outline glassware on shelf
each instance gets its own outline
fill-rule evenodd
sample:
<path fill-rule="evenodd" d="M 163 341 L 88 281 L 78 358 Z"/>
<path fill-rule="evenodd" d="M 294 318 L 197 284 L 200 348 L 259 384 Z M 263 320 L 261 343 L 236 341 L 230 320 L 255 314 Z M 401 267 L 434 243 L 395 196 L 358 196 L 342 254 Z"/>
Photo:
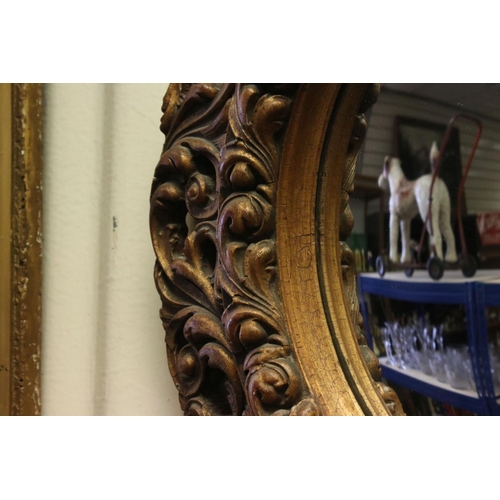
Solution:
<path fill-rule="evenodd" d="M 403 369 L 407 368 L 405 360 L 406 340 L 400 326 L 397 322 L 386 322 L 382 334 L 383 338 L 385 338 L 384 345 L 388 354 L 389 360 L 392 365 Z"/>
<path fill-rule="evenodd" d="M 447 382 L 446 363 L 447 362 L 446 355 L 445 351 L 434 351 L 430 357 L 429 364 L 432 375 L 439 381 L 445 383 Z"/>
<path fill-rule="evenodd" d="M 396 322 L 386 322 L 385 327 L 381 330 L 389 360 L 391 364 L 402 369 L 419 369 L 419 363 L 417 355 L 417 348 L 418 340 L 414 325 L 401 325 Z"/>
<path fill-rule="evenodd" d="M 432 373 L 430 355 L 429 351 L 425 349 L 422 349 L 418 354 L 419 366 L 420 370 L 425 374 L 430 375 L 432 375 Z"/>
<path fill-rule="evenodd" d="M 410 324 L 405 327 L 405 334 L 407 350 L 407 363 L 408 367 L 412 369 L 419 370 L 420 366 L 418 354 L 419 341 L 415 324 Z"/>
<path fill-rule="evenodd" d="M 432 333 L 429 333 L 430 337 L 429 345 L 430 347 L 430 361 L 429 363 L 432 374 L 439 382 L 447 382 L 446 366 L 447 358 L 447 354 L 444 347 L 444 341 L 443 337 L 444 331 L 444 325 L 442 324 L 437 326 L 432 326 Z"/>
<path fill-rule="evenodd" d="M 380 328 L 381 337 L 389 363 L 393 366 L 397 366 L 395 354 L 393 349 L 390 331 L 389 327 L 385 326 Z"/>
<path fill-rule="evenodd" d="M 417 354 L 418 361 L 419 365 L 419 369 L 424 373 L 428 375 L 432 375 L 431 363 L 432 349 L 432 330 L 430 326 L 420 322 L 416 327 L 416 333 L 419 340 L 420 348 Z"/>
<path fill-rule="evenodd" d="M 452 388 L 464 390 L 469 389 L 476 390 L 474 375 L 467 345 L 459 344 L 445 347 L 444 336 L 444 324 L 431 325 L 428 320 L 420 319 L 415 319 L 404 326 L 395 321 L 385 323 L 384 327 L 380 328 L 381 335 L 390 365 L 403 369 L 413 369 L 422 371 L 426 375 L 433 376 L 440 382 L 449 384 Z M 500 353 L 490 345 L 490 364 L 496 392 L 500 394 Z"/>
<path fill-rule="evenodd" d="M 468 366 L 470 359 L 467 346 L 463 345 L 459 346 L 451 346 L 447 348 L 446 365 L 446 369 L 447 381 L 450 386 L 454 388 L 463 390 L 471 388 L 468 375 L 467 376 Z"/>

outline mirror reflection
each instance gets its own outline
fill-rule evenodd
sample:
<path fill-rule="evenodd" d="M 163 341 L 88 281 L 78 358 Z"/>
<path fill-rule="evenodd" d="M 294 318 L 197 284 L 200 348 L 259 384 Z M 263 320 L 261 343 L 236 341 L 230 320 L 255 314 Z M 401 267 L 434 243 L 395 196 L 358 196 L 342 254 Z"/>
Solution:
<path fill-rule="evenodd" d="M 378 101 L 367 114 L 368 131 L 356 165 L 355 187 L 350 204 L 356 222 L 348 242 L 354 251 L 360 299 L 368 341 L 380 360 L 385 381 L 397 391 L 407 415 L 500 415 L 500 238 L 500 84 L 382 84 Z"/>

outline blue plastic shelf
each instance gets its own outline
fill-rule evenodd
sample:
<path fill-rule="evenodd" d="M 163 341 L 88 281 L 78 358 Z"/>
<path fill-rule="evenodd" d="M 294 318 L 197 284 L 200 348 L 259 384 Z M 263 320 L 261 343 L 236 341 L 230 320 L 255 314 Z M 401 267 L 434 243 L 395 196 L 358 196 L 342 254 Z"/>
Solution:
<path fill-rule="evenodd" d="M 408 369 L 401 369 L 390 365 L 386 357 L 379 359 L 381 365 L 383 377 L 390 381 L 423 395 L 448 404 L 476 413 L 484 415 L 489 414 L 489 410 L 485 402 L 476 391 L 455 389 L 447 384 L 439 382 L 433 377 L 425 374 L 418 370 Z"/>
<path fill-rule="evenodd" d="M 479 354 L 485 378 L 491 372 L 491 368 L 488 349 L 488 335 L 486 311 L 486 307 L 495 306 L 500 306 L 500 278 L 488 280 L 487 282 L 479 282 L 474 284 L 476 305 L 476 318 L 478 335 L 481 335 L 481 340 L 479 343 Z M 486 391 L 492 410 L 492 414 L 496 415 L 500 415 L 499 395 L 495 393 L 494 385 L 491 380 L 491 384 L 487 384 Z"/>
<path fill-rule="evenodd" d="M 460 271 L 446 271 L 444 277 L 439 281 L 432 280 L 424 270 L 417 270 L 410 279 L 402 272 L 387 273 L 383 278 L 376 273 L 361 273 L 358 277 L 361 308 L 364 319 L 368 343 L 373 350 L 373 345 L 367 308 L 365 300 L 366 295 L 377 295 L 392 299 L 420 304 L 455 304 L 464 306 L 467 319 L 467 335 L 477 392 L 456 390 L 416 370 L 402 370 L 391 366 L 381 357 L 382 374 L 386 379 L 436 400 L 483 415 L 500 415 L 500 409 L 493 387 L 489 361 L 485 306 L 500 305 L 500 270 L 479 270 L 473 278 L 465 278 Z"/>

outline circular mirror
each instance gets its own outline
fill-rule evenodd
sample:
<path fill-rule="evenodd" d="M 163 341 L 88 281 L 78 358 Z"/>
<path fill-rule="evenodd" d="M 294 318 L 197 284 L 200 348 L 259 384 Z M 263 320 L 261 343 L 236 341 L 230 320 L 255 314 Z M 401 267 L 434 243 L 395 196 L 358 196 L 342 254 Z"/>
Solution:
<path fill-rule="evenodd" d="M 487 84 L 446 86 L 435 84 L 402 85 L 334 84 L 172 84 L 165 98 L 162 129 L 166 137 L 164 152 L 156 170 L 151 199 L 151 233 L 158 259 L 156 280 L 163 303 L 161 315 L 166 329 L 169 363 L 186 414 L 366 414 L 402 414 L 401 406 L 393 390 L 380 383 L 381 369 L 377 357 L 382 351 L 380 323 L 374 330 L 371 318 L 365 314 L 369 345 L 365 342 L 356 289 L 358 273 L 378 271 L 380 276 L 399 271 L 406 280 L 415 280 L 424 272 L 437 282 L 460 267 L 465 280 L 490 282 L 494 273 L 483 270 L 496 259 L 494 222 L 496 215 L 495 163 L 497 156 L 495 102 L 497 86 Z M 460 244 L 453 248 L 453 230 L 441 221 L 431 220 L 432 204 L 425 216 L 420 207 L 421 225 L 429 232 L 426 249 L 413 235 L 414 229 L 400 215 L 388 214 L 380 177 L 395 171 L 394 158 L 401 166 L 400 198 L 413 197 L 418 205 L 420 179 L 439 171 L 438 187 L 447 193 L 448 215 L 456 212 Z M 475 390 L 489 398 L 488 409 L 495 394 L 494 380 L 481 378 L 480 371 L 496 372 L 494 338 L 489 348 L 469 339 L 470 327 L 465 333 L 471 354 Z M 475 152 L 478 162 L 465 191 L 464 180 L 471 167 L 466 155 Z M 479 328 L 464 301 L 465 321 L 477 332 Z M 465 118 L 466 124 L 446 126 L 450 118 Z M 355 219 L 348 204 L 350 193 L 355 200 Z M 363 113 L 370 112 L 367 137 L 363 147 L 367 124 Z M 452 318 L 441 318 L 445 333 Z M 475 132 L 477 125 L 485 130 L 480 140 Z M 494 301 L 485 305 L 494 317 Z M 400 223 L 403 243 L 397 242 Z M 393 355 L 396 341 L 392 338 L 390 351 Z M 473 307 L 474 317 L 485 316 Z M 424 343 L 413 335 L 415 346 Z M 445 255 L 440 237 L 445 236 Z M 369 111 L 381 92 L 379 102 Z M 392 243 L 386 252 L 387 237 Z"/>
<path fill-rule="evenodd" d="M 393 391 L 380 383 L 380 365 L 361 334 L 352 255 L 345 242 L 353 225 L 347 195 L 352 188 L 355 160 L 366 128 L 362 113 L 376 101 L 378 85 L 357 84 L 173 84 L 164 99 L 162 129 L 166 137 L 164 151 L 155 172 L 151 200 L 151 234 L 157 257 L 155 276 L 162 303 L 161 316 L 165 327 L 169 365 L 180 395 L 180 402 L 185 414 L 208 415 L 365 415 L 401 413 L 399 402 Z"/>

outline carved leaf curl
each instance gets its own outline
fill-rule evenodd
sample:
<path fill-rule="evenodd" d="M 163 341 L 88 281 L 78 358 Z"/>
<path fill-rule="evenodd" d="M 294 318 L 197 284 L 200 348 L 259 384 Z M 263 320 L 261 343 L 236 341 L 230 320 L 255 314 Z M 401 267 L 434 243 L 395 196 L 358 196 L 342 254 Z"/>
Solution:
<path fill-rule="evenodd" d="M 246 193 L 242 194 L 234 194 L 227 199 L 220 210 L 218 229 L 221 240 L 221 247 L 225 248 L 227 241 L 236 240 L 248 242 L 248 243 L 270 237 L 274 234 L 275 228 L 275 211 L 273 206 L 266 201 L 263 197 L 256 193 Z"/>
<path fill-rule="evenodd" d="M 284 331 L 284 326 L 272 318 L 281 318 L 281 313 L 276 304 L 278 299 L 277 290 L 277 277 L 275 243 L 274 239 L 262 239 L 254 243 L 247 244 L 245 240 L 252 240 L 258 235 L 265 237 L 274 231 L 274 209 L 259 195 L 251 193 L 230 198 L 222 209 L 219 226 L 221 246 L 220 263 L 218 270 L 218 281 L 223 289 L 233 297 L 233 301 L 225 311 L 223 316 L 227 335 L 235 352 L 239 352 L 243 347 L 249 351 L 259 343 L 270 341 L 283 344 L 283 340 L 277 340 Z"/>
<path fill-rule="evenodd" d="M 258 158 L 250 151 L 245 148 L 243 141 L 233 141 L 231 144 L 223 148 L 221 155 L 221 160 L 219 172 L 224 185 L 229 186 L 235 191 L 243 190 L 246 191 L 254 190 L 256 186 L 262 182 L 266 182 L 264 178 L 259 179 L 261 182 L 256 181 L 258 177 L 263 175 L 261 164 Z"/>
<path fill-rule="evenodd" d="M 172 376 L 183 398 L 188 399 L 201 393 L 204 385 L 209 385 L 206 389 L 210 392 L 219 391 L 219 397 L 225 397 L 231 410 L 231 414 L 241 414 L 244 394 L 241 384 L 237 363 L 228 348 L 228 343 L 224 336 L 223 327 L 218 317 L 202 308 L 194 306 L 183 309 L 174 316 L 167 327 L 166 334 L 167 349 Z M 214 370 L 222 374 L 222 380 L 215 383 L 221 376 L 214 376 Z"/>
<path fill-rule="evenodd" d="M 217 210 L 215 167 L 219 160 L 218 152 L 214 145 L 204 139 L 187 137 L 165 152 L 162 156 L 155 172 L 155 178 L 152 189 L 150 221 L 151 235 L 157 258 L 163 272 L 155 272 L 158 290 L 167 303 L 173 306 L 187 303 L 187 297 L 194 296 L 197 302 L 213 310 L 217 310 L 218 302 L 213 289 L 213 274 L 215 266 L 215 230 L 210 223 L 200 224 L 189 235 L 185 217 L 188 213 L 201 220 L 213 217 Z"/>
<path fill-rule="evenodd" d="M 249 404 L 254 415 L 269 415 L 281 409 L 292 407 L 299 399 L 302 393 L 301 380 L 296 365 L 290 357 L 290 348 L 286 346 L 281 346 L 266 344 L 250 352 L 244 363 L 244 369 L 247 374 L 246 384 Z"/>
<path fill-rule="evenodd" d="M 178 388 L 184 395 L 191 396 L 198 392 L 203 379 L 204 366 L 199 357 L 199 347 L 210 341 L 223 337 L 222 326 L 218 318 L 204 309 L 194 306 L 185 308 L 175 315 L 169 323 L 166 330 L 167 351 L 171 367 L 172 376 Z"/>
<path fill-rule="evenodd" d="M 220 407 L 217 402 L 207 397 L 201 396 L 190 398 L 186 398 L 180 395 L 181 406 L 186 416 L 221 416 Z"/>
<path fill-rule="evenodd" d="M 180 297 L 190 297 L 203 306 L 215 312 L 220 310 L 219 299 L 213 287 L 214 271 L 216 264 L 216 241 L 214 224 L 210 222 L 199 223 L 187 237 L 183 238 L 184 230 L 177 225 L 167 225 L 160 235 L 165 243 L 163 252 L 158 254 L 158 260 L 163 272 L 157 274 L 157 287 L 165 300 L 172 304 L 183 302 Z M 180 251 L 180 243 L 183 239 L 184 245 Z"/>
<path fill-rule="evenodd" d="M 220 161 L 219 153 L 215 145 L 208 140 L 196 137 L 185 137 L 163 153 L 156 168 L 152 191 L 152 214 L 161 220 L 160 215 L 164 215 L 163 219 L 170 221 L 176 214 L 178 205 L 185 203 L 192 216 L 201 219 L 208 219 L 213 217 L 218 207 L 216 197 L 217 187 L 216 171 Z"/>
<path fill-rule="evenodd" d="M 236 242 L 229 245 L 222 259 L 228 273 L 220 273 L 219 281 L 228 292 L 254 297 L 258 303 L 266 303 L 270 306 L 266 310 L 277 312 L 276 308 L 272 303 L 275 299 L 275 289 L 277 272 L 276 265 L 275 246 L 272 240 L 263 240 L 257 243 L 248 245 Z"/>
<path fill-rule="evenodd" d="M 212 115 L 217 112 L 218 97 L 222 94 L 225 86 L 227 90 L 231 91 L 231 84 L 227 84 L 223 86 L 216 84 L 199 83 L 197 84 L 171 84 L 165 96 L 162 109 L 163 115 L 160 128 L 166 137 L 166 144 L 171 143 L 175 136 L 187 129 L 191 129 L 195 128 L 197 123 L 202 122 L 208 116 Z M 219 98 L 223 105 L 225 101 Z"/>
<path fill-rule="evenodd" d="M 274 344 L 282 346 L 286 345 L 281 326 L 269 313 L 260 311 L 260 310 L 244 301 L 236 299 L 225 310 L 222 316 L 222 321 L 224 325 L 227 338 L 229 344 L 232 352 L 239 353 L 244 351 L 248 352 L 260 345 L 267 343 Z"/>
<path fill-rule="evenodd" d="M 284 124 L 289 116 L 292 100 L 284 95 L 269 93 L 261 94 L 261 90 L 255 85 L 237 85 L 235 94 L 236 106 L 232 107 L 229 116 L 229 125 L 234 137 L 243 140 L 247 148 L 258 154 L 262 161 L 262 165 L 268 168 L 267 178 L 269 182 L 276 179 L 277 169 L 279 162 L 279 152 L 275 138 L 277 132 L 283 129 Z"/>

